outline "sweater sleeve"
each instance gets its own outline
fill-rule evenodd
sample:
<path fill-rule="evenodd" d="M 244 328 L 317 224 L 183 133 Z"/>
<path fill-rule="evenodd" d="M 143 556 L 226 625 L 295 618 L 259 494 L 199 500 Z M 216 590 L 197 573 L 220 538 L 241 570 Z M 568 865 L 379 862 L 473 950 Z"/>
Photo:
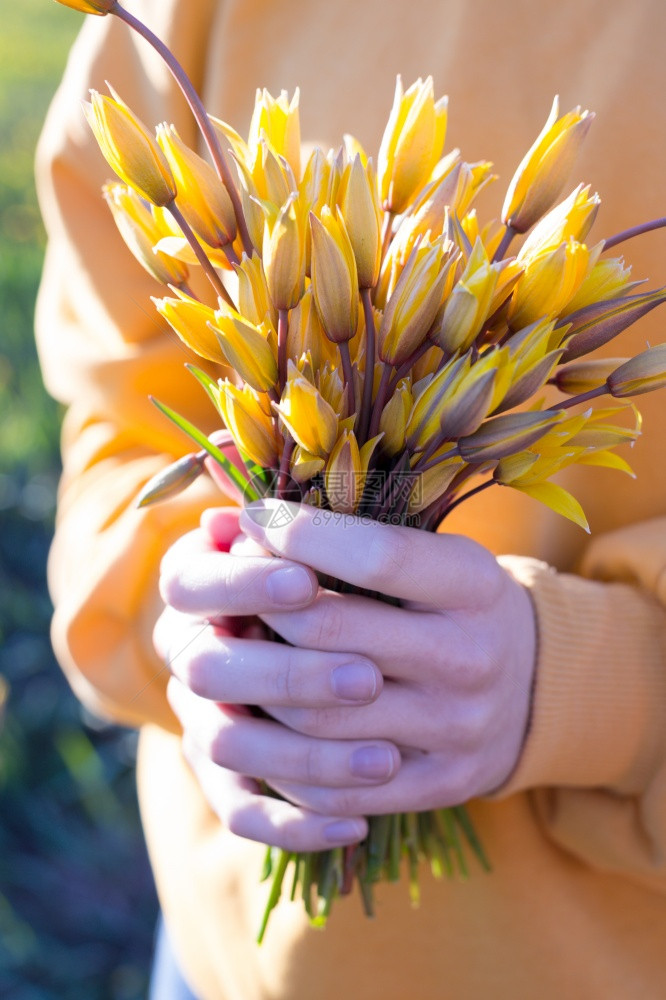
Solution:
<path fill-rule="evenodd" d="M 150 720 L 169 727 L 176 726 L 164 697 L 167 671 L 152 649 L 152 628 L 161 608 L 156 585 L 160 558 L 170 542 L 197 523 L 202 507 L 222 501 L 219 493 L 204 479 L 166 507 L 137 511 L 134 501 L 143 483 L 173 458 L 192 450 L 189 441 L 148 402 L 150 393 L 187 415 L 206 431 L 211 430 L 212 407 L 183 369 L 183 362 L 195 360 L 157 318 L 149 298 L 165 292 L 135 261 L 120 238 L 101 194 L 101 185 L 111 178 L 80 108 L 90 88 L 105 90 L 108 79 L 149 127 L 165 117 L 174 122 L 185 139 L 194 142 L 193 127 L 181 94 L 149 46 L 112 17 L 89 17 L 72 50 L 63 82 L 51 106 L 37 152 L 37 184 L 49 241 L 37 309 L 37 338 L 44 379 L 48 390 L 67 407 L 63 432 L 63 467 L 56 532 L 49 563 L 49 583 L 54 602 L 53 639 L 56 654 L 77 694 L 93 711 L 131 725 Z M 173 0 L 147 0 L 132 5 L 177 51 L 197 85 L 202 75 L 196 54 L 203 51 L 216 0 L 197 0 L 197 17 Z"/>
<path fill-rule="evenodd" d="M 658 518 L 603 535 L 591 543 L 581 564 L 581 576 L 559 574 L 535 560 L 506 557 L 501 561 L 531 591 L 538 620 L 539 650 L 532 718 L 521 760 L 498 796 L 529 791 L 543 826 L 555 842 L 596 868 L 662 879 L 666 890 L 666 518 Z"/>

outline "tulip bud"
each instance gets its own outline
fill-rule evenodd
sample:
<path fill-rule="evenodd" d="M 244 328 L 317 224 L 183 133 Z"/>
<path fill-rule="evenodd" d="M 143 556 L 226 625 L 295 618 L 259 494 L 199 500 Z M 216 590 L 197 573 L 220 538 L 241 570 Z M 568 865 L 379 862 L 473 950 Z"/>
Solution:
<path fill-rule="evenodd" d="M 238 449 L 263 468 L 268 470 L 277 469 L 280 443 L 273 416 L 266 412 L 261 397 L 248 385 L 238 387 L 228 380 L 219 381 L 215 395 L 217 406 Z"/>
<path fill-rule="evenodd" d="M 173 257 L 154 249 L 165 234 L 148 207 L 131 187 L 118 183 L 104 185 L 103 191 L 104 197 L 112 213 L 116 225 L 124 241 L 138 262 L 160 283 L 178 285 L 186 281 L 188 274 L 187 266 Z"/>
<path fill-rule="evenodd" d="M 418 479 L 415 483 L 409 501 L 408 514 L 415 514 L 425 509 L 443 495 L 456 476 L 464 467 L 464 463 L 456 457 L 445 460 L 418 474 Z"/>
<path fill-rule="evenodd" d="M 277 312 L 270 298 L 262 261 L 258 254 L 253 253 L 251 257 L 244 254 L 241 262 L 236 269 L 238 281 L 238 307 L 241 314 L 257 327 L 268 320 L 275 328 L 277 323 Z"/>
<path fill-rule="evenodd" d="M 262 327 L 258 327 L 248 321 L 231 307 L 221 302 L 221 307 L 215 313 L 215 323 L 212 328 L 217 337 L 223 353 L 227 361 L 246 383 L 259 392 L 266 392 L 274 387 L 277 381 L 277 363 L 274 347 L 269 341 L 270 337 Z"/>
<path fill-rule="evenodd" d="M 288 378 L 280 402 L 275 408 L 298 445 L 311 454 L 323 458 L 327 458 L 336 442 L 338 431 L 338 419 L 334 410 L 317 389 L 306 379 L 300 375 L 294 367 L 290 365 Z"/>
<path fill-rule="evenodd" d="M 83 13 L 103 16 L 112 12 L 117 5 L 117 0 L 56 0 L 62 5 Z"/>
<path fill-rule="evenodd" d="M 603 258 L 595 262 L 577 292 L 567 305 L 567 313 L 577 312 L 587 306 L 605 300 L 614 299 L 627 295 L 642 282 L 630 282 L 631 267 L 625 267 L 623 258 Z"/>
<path fill-rule="evenodd" d="M 266 219 L 263 241 L 263 265 L 270 297 L 276 309 L 292 309 L 297 303 L 303 293 L 305 277 L 305 225 L 296 204 L 296 195 L 290 195 L 273 220 Z"/>
<path fill-rule="evenodd" d="M 360 288 L 373 288 L 377 282 L 381 260 L 381 214 L 378 201 L 376 180 L 370 163 L 364 167 L 358 154 L 344 172 L 339 195 L 340 210 L 353 251 L 358 272 L 358 283 Z"/>
<path fill-rule="evenodd" d="M 602 358 L 576 362 L 559 368 L 551 380 L 561 392 L 571 395 L 577 395 L 588 392 L 604 385 L 609 375 L 613 372 L 628 359 L 624 358 Z"/>
<path fill-rule="evenodd" d="M 560 325 L 568 325 L 566 348 L 563 357 L 563 362 L 568 362 L 593 351 L 608 342 L 654 308 L 666 301 L 666 287 L 653 291 L 594 303 L 563 317 Z"/>
<path fill-rule="evenodd" d="M 166 158 L 156 141 L 145 126 L 122 101 L 108 97 L 92 90 L 90 103 L 84 104 L 84 111 L 102 152 L 110 166 L 120 178 L 157 206 L 170 204 L 176 196 L 176 185 Z"/>
<path fill-rule="evenodd" d="M 295 445 L 290 462 L 290 472 L 293 479 L 299 483 L 306 483 L 317 475 L 324 469 L 325 461 L 322 457 L 310 454 L 298 445 Z"/>
<path fill-rule="evenodd" d="M 651 348 L 635 356 L 623 364 L 608 376 L 607 383 L 610 393 L 615 397 L 621 398 L 644 393 L 666 386 L 666 343 Z"/>
<path fill-rule="evenodd" d="M 585 187 L 581 184 L 563 201 L 542 218 L 529 235 L 523 244 L 518 255 L 518 261 L 524 261 L 549 249 L 557 247 L 571 238 L 582 243 L 590 230 L 596 217 L 601 201 L 597 193 L 590 196 L 589 185 Z"/>
<path fill-rule="evenodd" d="M 385 210 L 399 214 L 406 208 L 414 194 L 427 182 L 442 153 L 446 131 L 447 115 L 447 97 L 434 102 L 433 79 L 429 77 L 424 81 L 419 79 L 403 93 L 401 79 L 398 75 L 393 106 L 381 143 L 378 158 L 378 180 L 381 203 Z"/>
<path fill-rule="evenodd" d="M 161 299 L 153 298 L 152 300 L 158 312 L 169 324 L 186 346 L 201 357 L 218 364 L 226 364 L 226 358 L 220 347 L 218 340 L 210 325 L 215 317 L 214 309 L 183 293 L 179 293 L 177 298 L 166 297 Z"/>
<path fill-rule="evenodd" d="M 545 316 L 553 316 L 562 311 L 580 286 L 586 275 L 590 264 L 590 252 L 585 245 L 571 239 L 556 248 L 545 252 L 528 262 L 513 291 L 508 314 L 508 320 L 513 329 L 520 329 Z"/>
<path fill-rule="evenodd" d="M 364 485 L 359 446 L 353 431 L 343 430 L 334 447 L 327 462 L 324 477 L 325 487 L 331 509 L 338 512 L 351 514 L 355 512 L 362 495 Z"/>
<path fill-rule="evenodd" d="M 581 144 L 594 117 L 593 113 L 575 108 L 558 120 L 559 100 L 556 96 L 546 123 L 535 142 L 521 162 L 509 186 L 502 211 L 502 221 L 519 233 L 526 232 L 553 205 L 566 182 Z"/>
<path fill-rule="evenodd" d="M 397 385 L 391 397 L 384 407 L 380 419 L 379 430 L 383 434 L 381 446 L 384 453 L 390 456 L 398 454 L 405 447 L 405 434 L 407 421 L 413 405 L 410 379 L 404 377 Z"/>
<path fill-rule="evenodd" d="M 149 481 L 141 490 L 136 501 L 136 507 L 142 508 L 178 495 L 200 476 L 204 470 L 204 460 L 201 455 L 189 454 L 168 466 L 153 477 Z"/>
<path fill-rule="evenodd" d="M 237 226 L 232 202 L 226 189 L 211 166 L 183 143 L 173 125 L 160 124 L 157 128 L 157 140 L 170 166 L 178 191 L 177 204 L 186 220 L 197 235 L 210 246 L 224 246 L 232 242 L 236 236 Z"/>
<path fill-rule="evenodd" d="M 422 244 L 411 253 L 388 301 L 381 320 L 378 337 L 378 354 L 382 361 L 397 366 L 403 363 L 424 341 L 439 308 L 448 271 L 447 262 L 443 267 L 442 246 L 441 240 L 432 244 Z"/>
<path fill-rule="evenodd" d="M 314 297 L 321 323 L 328 338 L 336 343 L 347 342 L 356 333 L 358 318 L 358 277 L 353 248 L 342 217 L 338 211 L 337 220 L 328 207 L 324 205 L 320 221 L 311 212 L 310 221 L 312 244 L 311 272 Z"/>
<path fill-rule="evenodd" d="M 297 88 L 290 102 L 286 91 L 282 90 L 277 100 L 265 89 L 256 91 L 255 103 L 249 130 L 248 145 L 251 149 L 258 146 L 262 138 L 266 140 L 276 155 L 284 157 L 289 164 L 296 178 L 300 177 L 300 150 L 299 89 Z"/>
<path fill-rule="evenodd" d="M 314 371 L 321 371 L 327 361 L 332 367 L 339 363 L 337 348 L 326 336 L 322 327 L 316 307 L 313 300 L 313 290 L 310 284 L 294 309 L 290 312 L 287 340 L 287 355 L 296 362 L 305 354 L 309 355 Z"/>
<path fill-rule="evenodd" d="M 466 350 L 472 343 L 480 332 L 487 317 L 498 280 L 499 270 L 497 266 L 490 263 L 482 243 L 477 240 L 460 280 L 456 283 L 446 302 L 441 320 L 430 334 L 430 338 L 447 354 Z"/>
<path fill-rule="evenodd" d="M 523 450 L 540 438 L 560 419 L 560 412 L 535 412 L 515 413 L 494 417 L 487 421 L 474 434 L 459 439 L 458 447 L 461 457 L 470 464 L 479 464 L 488 461 L 494 461 Z"/>

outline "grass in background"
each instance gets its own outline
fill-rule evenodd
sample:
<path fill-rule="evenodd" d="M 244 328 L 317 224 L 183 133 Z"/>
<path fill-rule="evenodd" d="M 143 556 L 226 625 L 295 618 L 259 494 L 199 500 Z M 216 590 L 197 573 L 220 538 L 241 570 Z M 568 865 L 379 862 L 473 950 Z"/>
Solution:
<path fill-rule="evenodd" d="M 133 774 L 135 742 L 133 734 L 84 719 L 52 656 L 48 636 L 51 608 L 45 585 L 45 564 L 50 539 L 58 469 L 58 407 L 43 391 L 33 341 L 33 309 L 45 243 L 33 186 L 33 149 L 51 96 L 57 84 L 81 16 L 48 0 L 0 0 L 0 713 L 0 994 L 4 1000 L 140 1000 L 145 994 L 156 906 L 137 816 Z"/>

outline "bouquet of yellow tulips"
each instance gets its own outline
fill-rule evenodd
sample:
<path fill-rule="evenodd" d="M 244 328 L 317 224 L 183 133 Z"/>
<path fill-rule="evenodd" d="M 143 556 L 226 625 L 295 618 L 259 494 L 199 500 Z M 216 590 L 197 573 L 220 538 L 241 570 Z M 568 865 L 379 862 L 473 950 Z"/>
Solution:
<path fill-rule="evenodd" d="M 614 449 L 638 436 L 638 414 L 626 398 L 666 385 L 666 345 L 655 346 L 630 359 L 587 358 L 664 300 L 666 288 L 638 292 L 622 259 L 608 253 L 624 240 L 666 223 L 662 218 L 592 244 L 587 242 L 599 205 L 599 197 L 581 184 L 559 202 L 571 165 L 594 116 L 577 108 L 561 116 L 556 98 L 547 122 L 509 184 L 500 220 L 481 223 L 472 205 L 478 192 L 494 179 L 489 162 L 466 163 L 457 150 L 444 154 L 447 99 L 435 100 L 431 79 L 397 88 L 375 164 L 352 137 L 337 151 L 315 150 L 302 164 L 297 99 L 258 92 L 247 140 L 206 112 L 173 56 L 154 35 L 114 0 L 60 0 L 84 13 L 118 16 L 163 54 L 189 101 L 208 150 L 206 160 L 183 143 L 172 125 L 151 132 L 119 97 L 93 93 L 86 112 L 103 153 L 120 180 L 104 189 L 119 230 L 138 260 L 171 294 L 154 301 L 158 312 L 205 365 L 189 369 L 209 396 L 241 460 L 232 463 L 219 436 L 215 444 L 162 401 L 156 404 L 196 442 L 198 449 L 145 486 L 139 504 L 165 499 L 189 485 L 213 458 L 245 502 L 269 496 L 315 505 L 329 516 L 360 515 L 435 531 L 452 509 L 472 495 L 495 485 L 519 490 L 587 528 L 582 507 L 552 476 L 572 462 L 631 471 Z M 414 900 L 418 860 L 427 857 L 435 874 L 466 873 L 465 847 L 488 865 L 463 806 L 426 813 L 373 817 L 368 838 L 356 847 L 302 855 L 269 849 L 265 874 L 274 878 L 265 918 L 278 901 L 286 869 L 293 863 L 293 894 L 300 891 L 312 920 L 323 922 L 335 896 L 358 882 L 367 911 L 372 912 L 372 883 L 398 877 L 402 858 L 408 863 Z M 188 284 L 191 267 L 202 267 L 213 289 L 207 302 L 195 297 Z M 558 403 L 548 406 L 538 395 L 546 385 L 557 388 Z M 614 421 L 626 407 L 635 415 L 631 427 Z M 592 408 L 587 401 L 612 396 L 612 405 Z M 216 366 L 233 369 L 231 377 L 217 377 Z"/>

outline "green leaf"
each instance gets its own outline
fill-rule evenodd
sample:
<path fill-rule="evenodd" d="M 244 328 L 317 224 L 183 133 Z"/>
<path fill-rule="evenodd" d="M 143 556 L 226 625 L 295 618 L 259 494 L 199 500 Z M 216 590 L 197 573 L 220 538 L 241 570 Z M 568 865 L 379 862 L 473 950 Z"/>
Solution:
<path fill-rule="evenodd" d="M 238 488 L 246 501 L 250 502 L 260 499 L 259 495 L 251 484 L 242 474 L 236 466 L 207 438 L 205 434 L 193 425 L 187 419 L 156 399 L 151 396 L 150 401 L 186 434 L 191 438 L 213 458 L 220 466 L 234 485 Z"/>

